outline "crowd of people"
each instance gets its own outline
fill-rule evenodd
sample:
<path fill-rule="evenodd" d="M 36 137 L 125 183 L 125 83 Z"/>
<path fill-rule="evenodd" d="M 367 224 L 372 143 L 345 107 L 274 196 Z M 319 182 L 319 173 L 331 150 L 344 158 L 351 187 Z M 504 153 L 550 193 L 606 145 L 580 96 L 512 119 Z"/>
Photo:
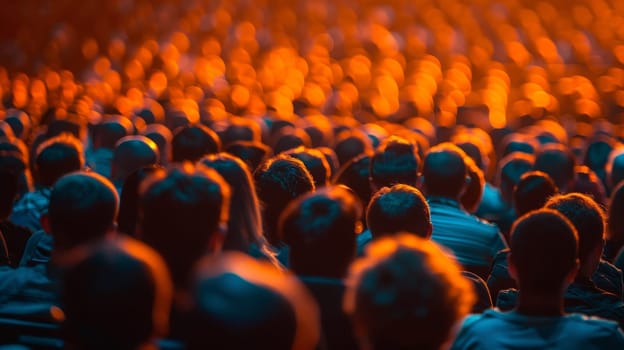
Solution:
<path fill-rule="evenodd" d="M 0 130 L 0 344 L 36 349 L 496 349 L 624 349 L 624 121 L 624 7 L 617 2 L 552 1 L 380 1 L 107 1 L 80 1 L 61 1 L 49 8 L 27 0 L 10 4 L 11 13 L 33 12 L 48 13 L 34 24 L 8 19 L 2 23 L 17 28 L 17 35 L 0 35 Z M 90 16 L 66 16 L 74 8 Z"/>

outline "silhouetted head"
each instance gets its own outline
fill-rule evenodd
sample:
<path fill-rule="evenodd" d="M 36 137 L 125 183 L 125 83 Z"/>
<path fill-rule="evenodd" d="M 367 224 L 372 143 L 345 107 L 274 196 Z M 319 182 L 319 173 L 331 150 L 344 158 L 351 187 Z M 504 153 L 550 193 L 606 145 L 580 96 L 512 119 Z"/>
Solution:
<path fill-rule="evenodd" d="M 607 183 L 606 174 L 606 165 L 609 159 L 610 152 L 615 148 L 616 144 L 612 138 L 604 135 L 599 135 L 590 140 L 585 150 L 583 161 L 583 165 L 585 165 L 597 175 L 604 187 Z"/>
<path fill-rule="evenodd" d="M 299 275 L 343 278 L 349 265 L 355 256 L 356 246 L 356 236 L 361 226 L 362 207 L 359 201 L 350 190 L 344 187 L 328 187 L 298 198 L 287 207 L 280 217 L 279 230 L 279 236 L 289 247 L 289 260 L 291 269 Z"/>
<path fill-rule="evenodd" d="M 11 128 L 15 137 L 21 139 L 27 139 L 30 135 L 32 128 L 32 123 L 30 118 L 28 114 L 23 111 L 16 109 L 9 109 L 6 113 L 4 120 Z"/>
<path fill-rule="evenodd" d="M 470 312 L 475 299 L 471 283 L 461 275 L 459 265 L 433 242 L 410 234 L 400 234 L 373 241 L 366 250 L 366 256 L 355 261 L 351 267 L 344 299 L 344 310 L 353 317 L 356 336 L 362 340 L 362 346 L 374 349 L 441 349 L 443 345 L 451 340 L 454 325 Z"/>
<path fill-rule="evenodd" d="M 542 148 L 537 154 L 535 159 L 534 170 L 542 171 L 548 174 L 553 180 L 561 192 L 567 192 L 568 188 L 574 177 L 575 158 L 572 152 L 564 146 L 560 144 L 549 143 Z"/>
<path fill-rule="evenodd" d="M 464 160 L 466 165 L 468 180 L 466 187 L 461 196 L 460 201 L 462 205 L 468 212 L 473 213 L 477 211 L 482 199 L 485 186 L 485 177 L 482 169 L 478 167 L 474 160 L 470 157 L 466 157 Z"/>
<path fill-rule="evenodd" d="M 372 142 L 364 132 L 356 129 L 342 132 L 338 134 L 336 142 L 335 149 L 340 165 L 342 166 L 352 159 L 363 154 L 371 155 L 373 152 Z"/>
<path fill-rule="evenodd" d="M 519 182 L 522 175 L 532 170 L 534 166 L 535 157 L 534 156 L 521 152 L 515 152 L 505 156 L 499 163 L 498 178 L 499 185 L 503 199 L 511 205 L 513 198 L 513 190 L 515 185 Z"/>
<path fill-rule="evenodd" d="M 244 350 L 254 348 L 267 348 L 279 350 L 288 350 L 292 349 L 311 350 L 316 348 L 320 335 L 319 315 L 316 304 L 304 286 L 292 275 L 276 270 L 274 266 L 261 262 L 239 253 L 230 252 L 218 257 L 204 259 L 198 266 L 193 289 L 193 308 L 190 314 L 189 325 L 186 331 L 185 343 L 189 350 L 204 349 L 216 347 L 237 350 Z"/>
<path fill-rule="evenodd" d="M 254 174 L 256 189 L 263 208 L 264 233 L 270 243 L 275 244 L 278 242 L 277 233 L 277 227 L 279 216 L 290 202 L 297 197 L 308 192 L 315 190 L 314 181 L 303 163 L 297 159 L 284 155 L 278 155 L 264 163 Z"/>
<path fill-rule="evenodd" d="M 550 198 L 545 205 L 545 208 L 556 210 L 566 217 L 573 225 L 578 235 L 578 256 L 581 266 L 581 273 L 585 272 L 589 272 L 590 276 L 596 269 L 603 251 L 605 232 L 605 222 L 604 213 L 602 209 L 593 199 L 586 195 L 578 193 L 571 193 L 563 195 L 558 195 Z"/>
<path fill-rule="evenodd" d="M 514 188 L 513 199 L 517 216 L 519 217 L 531 211 L 542 208 L 549 198 L 558 193 L 558 190 L 552 179 L 545 173 L 538 171 L 530 171 L 522 175 L 522 176 Z"/>
<path fill-rule="evenodd" d="M 14 171 L 9 168 L 5 167 L 0 167 L 0 220 L 2 221 L 9 217 L 12 211 L 13 205 L 15 201 L 18 196 L 19 184 L 19 176 Z"/>
<path fill-rule="evenodd" d="M 175 130 L 172 142 L 172 162 L 179 162 L 188 161 L 194 163 L 206 155 L 220 152 L 221 142 L 217 134 L 210 129 L 202 125 L 194 125 L 192 126 L 186 126 Z"/>
<path fill-rule="evenodd" d="M 408 185 L 401 184 L 390 187 L 385 187 L 374 194 L 368 206 L 366 213 L 366 217 L 367 225 L 373 237 L 375 238 L 390 234 L 395 234 L 399 232 L 408 232 L 424 238 L 430 238 L 432 231 L 432 227 L 430 216 L 429 206 L 421 192 L 417 189 Z"/>
<path fill-rule="evenodd" d="M 210 155 L 203 158 L 200 163 L 217 171 L 228 184 L 231 190 L 231 195 L 228 225 L 228 230 L 223 245 L 223 250 L 235 250 L 243 252 L 249 252 L 250 244 L 256 244 L 258 248 L 262 248 L 266 243 L 262 231 L 262 218 L 260 212 L 260 208 L 253 180 L 246 164 L 241 160 L 227 153 L 218 153 L 220 154 Z"/>
<path fill-rule="evenodd" d="M 123 182 L 131 173 L 143 167 L 158 164 L 158 149 L 156 144 L 151 140 L 144 136 L 128 136 L 119 140 L 114 151 L 111 172 L 111 177 L 113 181 Z"/>
<path fill-rule="evenodd" d="M 420 159 L 417 154 L 417 146 L 404 139 L 393 136 L 384 141 L 375 152 L 370 161 L 370 176 L 371 184 L 375 190 L 387 186 L 391 186 L 397 184 L 405 184 L 416 187 L 419 174 Z"/>
<path fill-rule="evenodd" d="M 116 190 L 109 180 L 95 173 L 76 172 L 64 176 L 55 183 L 51 192 L 48 211 L 49 226 L 50 232 L 54 238 L 54 250 L 65 250 L 90 241 L 103 237 L 114 228 L 117 216 L 119 199 Z"/>
<path fill-rule="evenodd" d="M 624 242 L 624 215 L 621 214 L 624 213 L 624 182 L 615 188 L 611 195 L 611 196 L 608 208 L 608 216 L 607 214 L 608 222 L 607 228 L 608 239 L 616 245 L 621 246 Z"/>
<path fill-rule="evenodd" d="M 170 130 L 165 126 L 161 124 L 150 124 L 143 130 L 141 134 L 146 137 L 153 141 L 157 146 L 159 154 L 159 160 L 160 164 L 165 165 L 169 164 L 171 160 L 171 145 L 173 136 Z"/>
<path fill-rule="evenodd" d="M 467 157 L 463 151 L 456 146 L 450 143 L 442 143 L 430 149 L 425 158 L 423 167 L 424 189 L 427 196 L 438 196 L 456 199 L 459 199 L 466 187 L 467 169 L 464 158 Z"/>
<path fill-rule="evenodd" d="M 133 350 L 155 341 L 156 337 L 163 337 L 167 334 L 172 295 L 172 289 L 170 277 L 162 258 L 149 247 L 130 238 L 121 238 L 104 242 L 72 252 L 78 261 L 65 272 L 61 297 L 66 317 L 65 324 L 68 343 L 78 348 L 93 349 L 122 349 Z"/>
<path fill-rule="evenodd" d="M 298 159 L 303 162 L 313 179 L 316 188 L 324 187 L 328 184 L 330 176 L 330 167 L 323 153 L 316 149 L 300 147 L 284 152 L 289 156 Z"/>
<path fill-rule="evenodd" d="M 257 142 L 261 141 L 261 130 L 258 123 L 248 118 L 232 117 L 228 119 L 229 124 L 221 135 L 221 141 L 225 147 L 235 142 L 242 141 L 246 141 Z"/>
<path fill-rule="evenodd" d="M 311 143 L 309 135 L 304 131 L 302 129 L 290 127 L 283 127 L 278 133 L 275 137 L 275 141 L 273 143 L 273 150 L 274 154 L 279 154 L 283 152 L 303 146 L 304 147 L 311 147 Z"/>
<path fill-rule="evenodd" d="M 202 256 L 220 250 L 228 219 L 229 211 L 230 187 L 217 172 L 206 167 L 195 168 L 187 162 L 183 166 L 171 169 L 165 174 L 158 172 L 147 178 L 141 185 L 140 214 L 138 236 L 158 251 L 164 258 L 171 272 L 175 288 L 187 288 L 192 267 Z"/>
<path fill-rule="evenodd" d="M 269 147 L 260 142 L 243 141 L 239 141 L 233 143 L 226 147 L 225 151 L 241 159 L 248 165 L 250 170 L 252 173 L 269 157 L 271 150 Z"/>
<path fill-rule="evenodd" d="M 523 216 L 516 221 L 511 230 L 509 265 L 510 272 L 517 282 L 521 291 L 530 296 L 550 295 L 563 292 L 569 283 L 573 281 L 578 265 L 578 239 L 576 231 L 571 222 L 563 215 L 557 211 L 550 209 L 539 209 Z"/>
<path fill-rule="evenodd" d="M 514 133 L 507 136 L 501 141 L 502 158 L 512 153 L 517 152 L 525 153 L 531 155 L 536 155 L 539 145 L 532 136 L 516 133 Z"/>
<path fill-rule="evenodd" d="M 366 155 L 362 155 L 349 161 L 340 168 L 333 181 L 334 184 L 342 184 L 352 189 L 358 196 L 364 205 L 368 204 L 372 195 L 372 190 L 370 184 L 370 156 Z"/>
<path fill-rule="evenodd" d="M 37 181 L 41 186 L 50 187 L 62 176 L 69 173 L 83 169 L 84 165 L 83 147 L 81 142 L 76 138 L 68 134 L 63 134 L 49 139 L 45 141 L 38 146 L 35 158 L 35 169 Z"/>
<path fill-rule="evenodd" d="M 113 150 L 120 139 L 124 137 L 132 134 L 133 130 L 132 122 L 128 119 L 122 116 L 114 115 L 110 115 L 105 118 L 98 124 L 94 126 L 93 133 L 93 142 L 94 148 L 104 148 Z"/>
<path fill-rule="evenodd" d="M 118 219 L 118 230 L 130 236 L 135 236 L 139 213 L 139 191 L 141 183 L 148 177 L 153 174 L 159 172 L 163 173 L 167 171 L 161 166 L 157 165 L 151 165 L 138 169 L 129 175 L 123 185 L 120 197 L 120 203 Z"/>
<path fill-rule="evenodd" d="M 606 165 L 607 181 L 610 190 L 613 190 L 624 178 L 624 147 L 619 147 L 621 148 L 616 148 L 610 152 L 609 158 Z"/>
<path fill-rule="evenodd" d="M 579 166 L 575 166 L 574 178 L 568 189 L 569 193 L 576 192 L 586 194 L 593 198 L 599 205 L 604 206 L 607 201 L 607 195 L 603 184 L 601 180 L 594 171 L 593 171 L 587 166 L 581 165 Z"/>

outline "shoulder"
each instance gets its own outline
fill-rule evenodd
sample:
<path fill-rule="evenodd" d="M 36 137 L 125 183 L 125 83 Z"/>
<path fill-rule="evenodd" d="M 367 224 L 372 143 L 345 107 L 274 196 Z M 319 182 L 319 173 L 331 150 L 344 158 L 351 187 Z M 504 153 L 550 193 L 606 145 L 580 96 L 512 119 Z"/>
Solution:
<path fill-rule="evenodd" d="M 588 316 L 580 314 L 570 314 L 565 317 L 566 320 L 572 328 L 570 333 L 574 334 L 580 338 L 591 340 L 593 342 L 597 342 L 608 341 L 609 344 L 619 344 L 621 349 L 624 344 L 624 334 L 619 327 L 618 323 L 597 317 Z"/>

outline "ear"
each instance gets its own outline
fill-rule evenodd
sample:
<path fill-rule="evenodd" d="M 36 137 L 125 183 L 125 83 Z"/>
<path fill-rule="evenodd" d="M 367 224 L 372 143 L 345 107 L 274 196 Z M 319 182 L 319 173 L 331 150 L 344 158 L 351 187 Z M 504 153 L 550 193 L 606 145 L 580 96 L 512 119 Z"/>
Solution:
<path fill-rule="evenodd" d="M 46 211 L 46 213 L 42 214 L 39 220 L 40 224 L 43 229 L 47 234 L 51 234 L 50 224 L 49 219 L 49 215 Z"/>

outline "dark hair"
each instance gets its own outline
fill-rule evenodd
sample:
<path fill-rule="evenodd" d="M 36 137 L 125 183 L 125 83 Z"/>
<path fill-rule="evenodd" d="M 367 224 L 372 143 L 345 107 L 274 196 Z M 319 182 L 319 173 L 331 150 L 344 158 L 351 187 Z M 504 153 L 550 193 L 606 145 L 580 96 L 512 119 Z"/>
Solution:
<path fill-rule="evenodd" d="M 523 216 L 516 221 L 511 230 L 511 237 L 510 242 L 511 254 L 510 258 L 517 271 L 518 284 L 521 290 L 527 293 L 538 293 L 542 292 L 551 293 L 560 291 L 567 276 L 576 265 L 578 254 L 578 240 L 577 233 L 574 227 L 566 217 L 557 211 L 550 209 L 539 209 Z"/>
<path fill-rule="evenodd" d="M 0 167 L 0 221 L 4 220 L 10 215 L 12 211 L 13 205 L 18 195 L 19 181 L 18 175 L 12 170 L 8 168 L 4 168 Z"/>
<path fill-rule="evenodd" d="M 408 232 L 426 238 L 430 237 L 431 231 L 431 222 L 429 206 L 421 192 L 412 186 L 401 184 L 390 187 L 385 187 L 375 193 L 368 206 L 366 213 L 366 219 L 367 225 L 373 237 L 379 237 L 386 234 L 394 234 L 400 232 Z"/>
<path fill-rule="evenodd" d="M 336 141 L 335 150 L 337 156 L 340 164 L 342 166 L 350 160 L 362 154 L 370 155 L 373 151 L 372 142 L 365 133 L 356 129 L 343 132 L 339 134 Z"/>
<path fill-rule="evenodd" d="M 159 159 L 158 146 L 146 136 L 136 136 L 128 136 L 119 140 L 114 150 L 111 172 L 111 177 L 113 181 L 124 181 L 133 172 L 143 167 L 157 164 Z"/>
<path fill-rule="evenodd" d="M 194 163 L 201 159 L 205 155 L 219 152 L 221 147 L 221 143 L 217 134 L 210 129 L 202 125 L 196 125 L 179 127 L 174 133 L 172 141 L 172 162 L 178 162 L 189 161 Z"/>
<path fill-rule="evenodd" d="M 43 186 L 50 187 L 62 176 L 71 172 L 81 170 L 84 166 L 83 148 L 81 142 L 76 138 L 68 134 L 62 134 L 45 141 L 38 146 L 35 159 L 35 167 L 38 182 Z"/>
<path fill-rule="evenodd" d="M 365 257 L 358 260 L 351 266 L 344 299 L 344 308 L 362 328 L 363 336 L 376 349 L 439 349 L 453 334 L 453 326 L 470 311 L 475 299 L 471 283 L 461 275 L 460 268 L 455 260 L 448 257 L 438 245 L 431 241 L 409 234 L 400 234 L 381 238 L 372 242 L 367 249 Z"/>
<path fill-rule="evenodd" d="M 226 347 L 235 350 L 245 350 L 253 348 L 268 348 L 278 350 L 303 349 L 314 349 L 318 344 L 320 331 L 317 305 L 301 282 L 291 274 L 287 274 L 271 265 L 234 252 L 228 252 L 219 257 L 207 257 L 199 263 L 195 274 L 194 287 L 191 294 L 193 303 L 188 316 L 188 323 L 182 340 L 189 350 Z"/>
<path fill-rule="evenodd" d="M 229 124 L 222 134 L 220 136 L 222 142 L 226 147 L 234 142 L 243 141 L 248 141 L 257 142 L 261 140 L 261 131 L 259 125 L 252 120 L 247 118 L 233 117 L 229 119 Z"/>
<path fill-rule="evenodd" d="M 286 154 L 303 162 L 313 179 L 316 187 L 317 188 L 323 187 L 327 185 L 329 181 L 330 169 L 329 165 L 323 153 L 316 149 L 300 147 L 284 152 Z"/>
<path fill-rule="evenodd" d="M 539 171 L 531 171 L 522 175 L 522 176 L 514 188 L 513 197 L 516 213 L 518 217 L 522 216 L 530 211 L 542 208 L 550 197 L 558 193 L 558 190 L 552 179 L 546 173 Z"/>
<path fill-rule="evenodd" d="M 427 195 L 441 196 L 458 199 L 466 182 L 467 169 L 464 158 L 467 157 L 463 151 L 451 143 L 445 142 L 432 147 L 427 154 L 425 158 L 423 167 L 424 187 Z"/>
<path fill-rule="evenodd" d="M 513 189 L 523 175 L 533 169 L 535 160 L 534 156 L 520 152 L 514 152 L 506 156 L 499 162 L 498 181 L 503 199 L 509 203 L 511 203 L 513 199 Z"/>
<path fill-rule="evenodd" d="M 609 159 L 606 165 L 606 169 L 609 188 L 611 190 L 618 186 L 621 181 L 624 180 L 624 148 L 616 148 L 609 154 Z"/>
<path fill-rule="evenodd" d="M 352 189 L 358 196 L 364 205 L 368 205 L 372 194 L 370 183 L 370 161 L 371 157 L 368 155 L 362 155 L 349 161 L 340 168 L 333 181 L 333 184 L 342 184 Z"/>
<path fill-rule="evenodd" d="M 275 244 L 278 242 L 277 231 L 278 220 L 280 215 L 290 202 L 290 201 L 303 194 L 315 190 L 314 181 L 303 163 L 299 160 L 286 155 L 279 155 L 270 159 L 258 169 L 254 175 L 257 193 L 263 208 L 264 233 L 270 243 Z"/>
<path fill-rule="evenodd" d="M 556 210 L 566 217 L 573 224 L 578 236 L 579 241 L 578 246 L 578 255 L 581 265 L 584 265 L 591 252 L 597 245 L 602 244 L 605 234 L 605 223 L 604 212 L 594 200 L 586 195 L 578 193 L 570 193 L 551 197 L 545 205 L 545 208 Z"/>
<path fill-rule="evenodd" d="M 184 167 L 170 169 L 164 177 L 157 173 L 147 179 L 141 187 L 140 209 L 142 214 L 140 220 L 141 238 L 157 250 L 164 258 L 171 272 L 175 287 L 186 287 L 192 267 L 202 256 L 209 252 L 209 244 L 214 235 L 220 234 L 221 225 L 225 225 L 228 219 L 230 192 L 229 186 L 216 171 L 208 168 L 196 168 L 187 163 Z"/>
<path fill-rule="evenodd" d="M 587 165 L 575 166 L 574 178 L 568 189 L 568 192 L 576 192 L 588 195 L 594 199 L 599 205 L 603 206 L 606 204 L 607 200 L 604 186 L 600 178 Z"/>
<path fill-rule="evenodd" d="M 564 146 L 560 144 L 547 144 L 538 152 L 535 159 L 534 170 L 539 170 L 549 174 L 557 186 L 562 192 L 566 192 L 570 184 L 574 177 L 575 158 L 572 152 Z"/>
<path fill-rule="evenodd" d="M 594 172 L 600 180 L 601 184 L 606 187 L 607 186 L 606 175 L 606 165 L 609 159 L 610 152 L 614 149 L 616 144 L 611 137 L 599 135 L 590 141 L 585 150 L 585 153 L 583 159 L 583 164 L 585 165 Z"/>
<path fill-rule="evenodd" d="M 612 251 L 610 252 L 611 258 L 615 257 L 621 246 L 624 245 L 624 215 L 621 214 L 624 213 L 624 181 L 616 187 L 612 193 L 608 209 L 607 232 L 610 243 L 613 247 Z"/>
<path fill-rule="evenodd" d="M 279 154 L 286 151 L 302 146 L 307 147 L 311 147 L 311 142 L 309 137 L 307 133 L 299 128 L 287 127 L 283 127 L 278 133 L 273 144 L 273 150 L 275 154 Z"/>
<path fill-rule="evenodd" d="M 343 278 L 349 265 L 355 256 L 357 227 L 362 214 L 362 208 L 358 199 L 349 191 L 342 187 L 327 187 L 299 198 L 291 203 L 280 216 L 279 229 L 279 236 L 290 248 L 289 254 L 290 267 L 299 275 L 331 277 L 336 278 Z"/>
<path fill-rule="evenodd" d="M 397 184 L 406 184 L 412 186 L 416 186 L 419 173 L 420 160 L 417 154 L 416 146 L 404 139 L 394 136 L 392 136 L 383 142 L 375 152 L 370 161 L 370 178 L 373 185 L 378 189 L 387 186 L 391 186 Z"/>
<path fill-rule="evenodd" d="M 239 141 L 231 144 L 226 147 L 225 151 L 241 159 L 248 165 L 251 172 L 253 173 L 267 158 L 270 154 L 271 151 L 269 147 L 260 142 L 244 141 Z"/>
<path fill-rule="evenodd" d="M 122 188 L 120 199 L 120 203 L 118 219 L 118 230 L 130 236 L 135 236 L 139 213 L 139 191 L 142 181 L 151 175 L 157 172 L 165 172 L 165 170 L 162 166 L 156 165 L 151 165 L 139 169 L 130 174 L 125 181 Z"/>
<path fill-rule="evenodd" d="M 119 200 L 115 188 L 106 178 L 94 173 L 76 172 L 63 177 L 56 182 L 51 192 L 48 212 L 51 232 L 54 238 L 55 248 L 65 249 L 72 248 L 77 245 L 102 237 L 112 228 L 117 216 Z"/>
<path fill-rule="evenodd" d="M 249 254 L 252 244 L 268 257 L 272 257 L 272 253 L 269 249 L 265 238 L 262 233 L 262 218 L 258 199 L 252 177 L 245 163 L 241 160 L 233 156 L 226 153 L 213 154 L 203 158 L 199 163 L 217 171 L 229 185 L 231 190 L 231 195 L 228 225 L 228 230 L 223 245 L 223 250 L 235 250 Z"/>
<path fill-rule="evenodd" d="M 86 257 L 77 257 L 80 261 L 68 268 L 64 276 L 61 297 L 66 318 L 65 326 L 68 336 L 67 342 L 75 346 L 93 349 L 136 349 L 150 341 L 155 337 L 161 337 L 166 335 L 172 296 L 171 282 L 164 263 L 158 254 L 140 242 L 128 238 L 113 242 L 103 242 L 96 246 L 85 248 Z"/>
<path fill-rule="evenodd" d="M 109 149 L 114 149 L 118 141 L 122 138 L 129 135 L 129 128 L 131 128 L 132 124 L 127 118 L 119 116 L 110 116 L 109 118 L 94 126 L 92 133 L 93 133 L 93 138 L 94 146 Z"/>

